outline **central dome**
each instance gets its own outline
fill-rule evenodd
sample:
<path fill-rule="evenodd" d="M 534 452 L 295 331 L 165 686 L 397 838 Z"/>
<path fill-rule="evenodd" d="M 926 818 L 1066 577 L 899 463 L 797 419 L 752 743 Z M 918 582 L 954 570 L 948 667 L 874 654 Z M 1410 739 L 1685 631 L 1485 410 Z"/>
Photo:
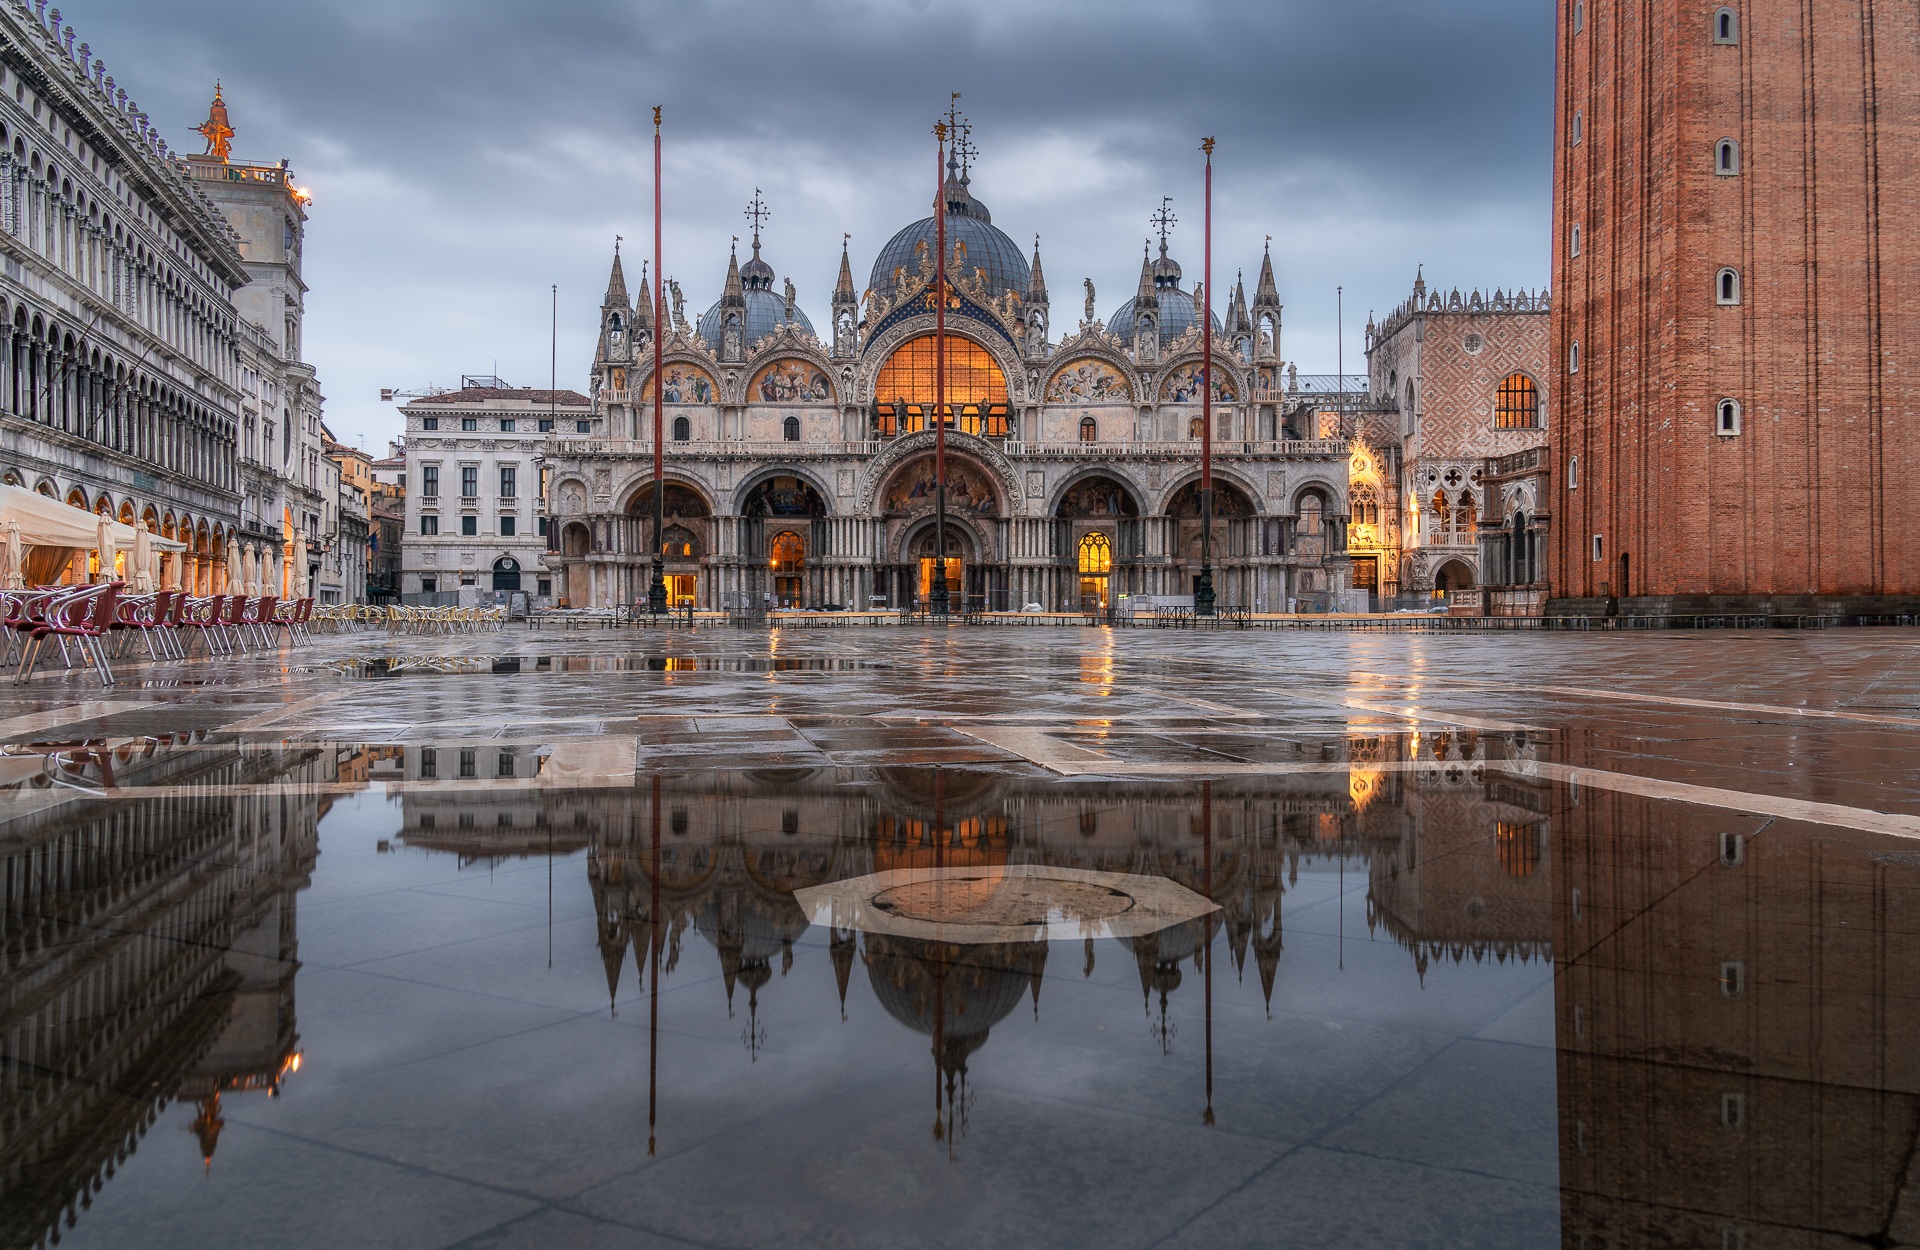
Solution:
<path fill-rule="evenodd" d="M 985 271 L 988 293 L 996 298 L 1008 290 L 1026 299 L 1031 273 L 1019 247 L 1003 232 L 991 224 L 991 216 L 984 204 L 971 197 L 963 180 L 951 177 L 947 186 L 946 234 L 949 260 L 956 240 L 965 244 L 964 265 L 969 275 L 977 268 Z M 874 264 L 869 285 L 876 293 L 893 295 L 897 270 L 904 268 L 910 278 L 918 275 L 918 245 L 924 240 L 931 259 L 936 243 L 936 225 L 931 215 L 900 230 L 882 248 Z M 950 280 L 961 276 L 949 273 Z"/>

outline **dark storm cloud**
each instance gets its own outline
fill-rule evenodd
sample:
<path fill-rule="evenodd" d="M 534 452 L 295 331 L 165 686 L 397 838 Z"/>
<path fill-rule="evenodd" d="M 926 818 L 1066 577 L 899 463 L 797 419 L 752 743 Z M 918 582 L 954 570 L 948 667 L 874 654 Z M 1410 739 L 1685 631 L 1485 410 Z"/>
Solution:
<path fill-rule="evenodd" d="M 666 107 L 667 268 L 686 288 L 690 316 L 717 296 L 731 236 L 746 233 L 740 210 L 758 186 L 773 209 L 765 253 L 823 326 L 843 232 L 851 233 L 858 286 L 888 235 L 925 212 L 932 193 L 931 122 L 958 89 L 980 150 L 973 187 L 1023 247 L 1040 234 L 1058 330 L 1078 321 L 1084 276 L 1098 284 L 1101 317 L 1132 293 L 1149 213 L 1169 194 L 1181 219 L 1172 243 L 1191 283 L 1201 272 L 1201 134 L 1216 134 L 1215 271 L 1221 295 L 1239 267 L 1251 284 L 1268 233 L 1287 313 L 1282 351 L 1308 372 L 1334 368 L 1334 285 L 1346 286 L 1346 365 L 1357 369 L 1365 311 L 1398 303 L 1420 261 L 1435 285 L 1544 285 L 1548 271 L 1552 7 L 1542 3 L 952 3 L 940 0 L 858 3 L 529 4 L 481 0 L 389 0 L 299 4 L 204 0 L 190 10 L 145 0 L 77 0 L 64 14 L 175 144 L 188 151 L 215 77 L 223 81 L 244 159 L 290 161 L 315 195 L 307 253 L 308 353 L 320 369 L 333 428 L 377 446 L 393 424 L 376 393 L 494 370 L 518 384 L 544 384 L 548 371 L 548 285 L 560 284 L 560 381 L 582 387 L 614 234 L 625 235 L 631 286 L 651 245 L 650 105 Z"/>

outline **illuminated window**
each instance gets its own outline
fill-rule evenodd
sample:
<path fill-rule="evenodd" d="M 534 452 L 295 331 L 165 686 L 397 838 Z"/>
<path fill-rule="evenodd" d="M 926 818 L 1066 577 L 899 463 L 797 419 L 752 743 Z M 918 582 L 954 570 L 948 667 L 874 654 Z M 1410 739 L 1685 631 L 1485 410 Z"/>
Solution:
<path fill-rule="evenodd" d="M 1082 419 L 1079 426 L 1080 442 L 1097 442 L 1097 426 L 1093 417 L 1087 416 Z"/>
<path fill-rule="evenodd" d="M 1504 822 L 1496 822 L 1496 854 L 1502 869 L 1514 879 L 1523 879 L 1535 871 L 1541 856 L 1541 830 L 1539 824 Z"/>
<path fill-rule="evenodd" d="M 783 531 L 774 538 L 771 545 L 771 562 L 775 573 L 783 575 L 798 574 L 802 569 L 804 554 L 804 545 L 800 536 L 791 531 Z"/>
<path fill-rule="evenodd" d="M 1078 572 L 1083 575 L 1104 575 L 1111 571 L 1111 545 L 1106 535 L 1096 532 L 1086 534 L 1078 548 Z"/>
<path fill-rule="evenodd" d="M 950 335 L 946 341 L 946 385 L 948 402 L 954 405 L 1007 403 L 1004 375 L 988 352 L 972 341 Z M 935 341 L 930 335 L 908 341 L 895 351 L 882 368 L 875 384 L 874 395 L 882 403 L 932 404 L 935 400 Z"/>
<path fill-rule="evenodd" d="M 1536 384 L 1524 374 L 1514 373 L 1504 379 L 1497 391 L 1496 406 L 1496 429 L 1532 429 L 1538 426 L 1538 396 Z"/>

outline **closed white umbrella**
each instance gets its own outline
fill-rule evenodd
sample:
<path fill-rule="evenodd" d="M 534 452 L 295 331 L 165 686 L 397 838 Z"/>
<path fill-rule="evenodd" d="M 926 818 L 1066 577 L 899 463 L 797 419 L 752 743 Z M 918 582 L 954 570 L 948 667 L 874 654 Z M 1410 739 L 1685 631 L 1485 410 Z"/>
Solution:
<path fill-rule="evenodd" d="M 143 519 L 136 528 L 133 546 L 131 577 L 134 593 L 150 593 L 154 587 L 152 534 L 147 524 Z"/>
<path fill-rule="evenodd" d="M 241 555 L 242 580 L 237 592 L 249 597 L 257 596 L 257 568 L 254 550 L 251 546 L 243 546 Z"/>
<path fill-rule="evenodd" d="M 296 531 L 293 547 L 292 562 L 287 583 L 288 589 L 288 598 L 296 600 L 305 596 L 306 561 L 306 536 L 304 530 Z"/>
<path fill-rule="evenodd" d="M 6 589 L 24 589 L 24 548 L 19 521 L 10 518 L 6 521 L 4 585 Z"/>
<path fill-rule="evenodd" d="M 115 522 L 102 516 L 97 523 L 95 548 L 99 559 L 99 574 L 103 581 L 114 581 L 117 546 L 116 539 L 113 529 Z"/>
<path fill-rule="evenodd" d="M 229 542 L 227 546 L 227 572 L 224 593 L 231 594 L 240 593 L 243 581 L 242 557 L 237 543 Z"/>

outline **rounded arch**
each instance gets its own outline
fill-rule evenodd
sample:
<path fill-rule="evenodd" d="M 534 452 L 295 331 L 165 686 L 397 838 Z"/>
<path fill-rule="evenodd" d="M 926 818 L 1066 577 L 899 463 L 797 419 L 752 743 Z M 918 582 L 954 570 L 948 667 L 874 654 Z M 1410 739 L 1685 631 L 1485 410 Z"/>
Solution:
<path fill-rule="evenodd" d="M 837 398 L 827 362 L 790 355 L 790 347 L 776 358 L 758 367 L 753 374 L 744 397 L 747 403 L 795 403 L 832 402 Z"/>
<path fill-rule="evenodd" d="M 1232 472 L 1216 466 L 1213 473 L 1215 493 L 1213 515 L 1218 518 L 1260 515 L 1260 496 L 1251 484 Z M 1190 469 L 1169 483 L 1154 511 L 1157 515 L 1198 517 L 1200 472 L 1196 469 Z"/>
<path fill-rule="evenodd" d="M 950 514 L 946 521 L 947 558 L 959 558 L 965 563 L 980 563 L 990 558 L 991 546 L 986 535 L 967 518 Z M 898 558 L 901 563 L 912 563 L 935 554 L 938 525 L 936 518 L 928 515 L 903 528 L 898 547 Z"/>
<path fill-rule="evenodd" d="M 936 438 L 934 431 L 923 431 L 894 439 L 868 463 L 854 505 L 857 511 L 871 513 L 882 507 L 883 489 L 891 486 L 891 480 L 904 464 L 933 452 Z M 985 468 L 999 496 L 1006 516 L 1020 515 L 1024 505 L 1021 478 L 992 442 L 949 429 L 947 443 L 950 455 L 958 454 Z"/>
<path fill-rule="evenodd" d="M 1005 493 L 993 480 L 994 475 L 968 457 L 950 452 L 946 459 L 947 510 L 949 514 L 1004 515 L 1006 510 Z M 936 507 L 936 457 L 927 454 L 904 461 L 890 474 L 878 499 L 878 508 L 885 514 L 908 514 Z"/>
<path fill-rule="evenodd" d="M 560 553 L 565 557 L 577 558 L 586 556 L 592 549 L 591 532 L 584 522 L 574 520 L 563 525 L 560 537 Z"/>
<path fill-rule="evenodd" d="M 955 405 L 1009 403 L 1007 366 L 987 347 L 970 336 L 947 332 L 945 380 L 947 402 Z M 887 353 L 874 375 L 873 390 L 877 401 L 884 404 L 903 400 L 909 404 L 927 405 L 935 402 L 936 341 L 933 334 L 921 334 L 904 340 Z"/>
<path fill-rule="evenodd" d="M 811 471 L 788 463 L 777 462 L 758 467 L 741 481 L 734 491 L 731 513 L 742 516 L 799 517 L 830 515 L 833 511 L 833 495 L 824 482 Z"/>
<path fill-rule="evenodd" d="M 1290 512 L 1296 516 L 1300 515 L 1303 502 L 1312 496 L 1319 499 L 1323 513 L 1327 515 L 1336 515 L 1344 496 L 1339 484 L 1328 478 L 1314 477 L 1297 484 L 1290 494 Z"/>
<path fill-rule="evenodd" d="M 1046 402 L 1079 404 L 1132 402 L 1135 393 L 1130 366 L 1122 359 L 1113 359 L 1104 354 L 1076 351 L 1071 357 L 1055 365 L 1046 376 L 1042 386 Z"/>
<path fill-rule="evenodd" d="M 887 367 L 907 343 L 927 339 L 926 356 L 930 369 L 935 321 L 930 313 L 896 324 L 868 343 L 855 376 L 855 392 L 850 398 L 861 404 L 894 402 L 900 396 L 884 393 L 879 387 Z M 957 344 L 964 342 L 984 353 L 998 370 L 1003 382 L 999 402 L 1013 403 L 1026 398 L 1023 366 L 1010 343 L 963 317 L 950 318 L 946 328 L 950 358 Z M 962 402 L 957 396 L 950 394 L 950 402 Z"/>
<path fill-rule="evenodd" d="M 1541 411 L 1543 404 L 1543 389 L 1532 375 L 1524 370 L 1515 370 L 1504 377 L 1496 389 L 1494 408 L 1494 425 L 1496 429 L 1539 429 Z"/>
<path fill-rule="evenodd" d="M 1463 560 L 1456 558 L 1446 560 L 1434 573 L 1434 586 L 1436 592 L 1446 593 L 1456 590 L 1471 588 L 1477 583 L 1473 569 Z"/>
<path fill-rule="evenodd" d="M 710 368 L 704 363 L 690 357 L 678 358 L 669 356 L 663 364 L 662 373 L 666 381 L 663 403 L 712 404 L 718 399 L 718 388 Z M 654 391 L 654 378 L 650 370 L 641 387 L 640 404 L 652 403 Z"/>
<path fill-rule="evenodd" d="M 1199 403 L 1202 398 L 1202 357 L 1196 352 L 1169 363 L 1159 383 L 1159 401 L 1169 403 Z M 1228 360 L 1216 354 L 1212 371 L 1214 402 L 1238 403 L 1241 391 L 1240 370 Z"/>
<path fill-rule="evenodd" d="M 1130 517 L 1141 516 L 1141 495 L 1137 485 L 1112 469 L 1099 467 L 1086 467 L 1073 472 L 1055 488 L 1048 501 L 1047 515 L 1064 518 Z"/>
<path fill-rule="evenodd" d="M 665 480 L 664 515 L 694 518 L 704 518 L 713 515 L 712 502 L 703 488 L 696 482 L 682 475 L 669 471 Z M 630 514 L 651 514 L 654 482 L 650 478 L 630 484 L 620 511 Z"/>

